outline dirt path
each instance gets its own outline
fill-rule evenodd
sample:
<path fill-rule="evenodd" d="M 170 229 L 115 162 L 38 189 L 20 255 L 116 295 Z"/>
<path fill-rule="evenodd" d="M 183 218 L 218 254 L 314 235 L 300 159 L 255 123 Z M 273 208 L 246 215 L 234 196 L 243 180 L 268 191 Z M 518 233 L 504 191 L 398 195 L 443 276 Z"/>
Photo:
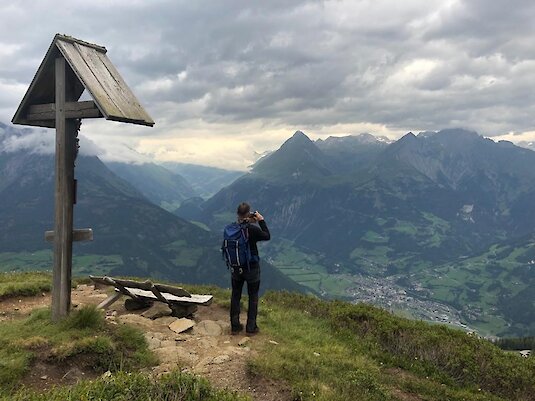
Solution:
<path fill-rule="evenodd" d="M 278 383 L 248 374 L 247 360 L 257 355 L 257 349 L 262 345 L 277 346 L 268 342 L 269 338 L 261 334 L 251 338 L 240 335 L 234 336 L 230 334 L 230 326 L 228 322 L 228 310 L 216 305 L 199 308 L 193 319 L 196 326 L 178 335 L 167 326 L 177 318 L 167 316 L 152 320 L 141 316 L 142 311 L 126 311 L 123 300 L 118 300 L 106 313 L 106 319 L 112 324 L 131 324 L 143 331 L 150 348 L 159 356 L 160 364 L 152 369 L 151 374 L 159 375 L 176 368 L 206 377 L 215 386 L 249 394 L 256 401 L 291 401 L 290 390 Z M 50 306 L 50 294 L 43 294 L 39 296 L 10 299 L 0 301 L 0 321 L 20 318 L 29 315 L 33 308 Z M 74 308 L 89 304 L 97 304 L 107 297 L 107 293 L 87 285 L 79 285 L 72 293 L 72 303 Z"/>

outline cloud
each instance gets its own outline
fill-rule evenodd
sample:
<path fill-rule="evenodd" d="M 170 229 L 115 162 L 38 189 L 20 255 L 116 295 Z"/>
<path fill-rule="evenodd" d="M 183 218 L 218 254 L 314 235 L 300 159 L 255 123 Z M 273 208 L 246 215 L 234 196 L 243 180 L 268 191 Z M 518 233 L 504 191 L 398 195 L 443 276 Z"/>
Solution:
<path fill-rule="evenodd" d="M 153 129 L 102 122 L 84 122 L 83 132 L 110 158 L 135 158 L 136 153 L 147 153 L 159 158 L 208 163 L 224 163 L 225 158 L 210 149 L 239 149 L 235 163 L 244 167 L 250 162 L 251 152 L 277 148 L 283 132 L 287 138 L 296 128 L 320 136 L 327 132 L 336 135 L 362 132 L 347 129 L 373 128 L 391 137 L 410 131 L 437 130 L 453 126 L 463 126 L 489 136 L 535 131 L 532 115 L 535 107 L 535 49 L 532 45 L 535 35 L 535 3 L 527 0 L 473 0 L 285 1 L 253 2 L 245 0 L 199 1 L 174 0 L 100 1 L 41 0 L 33 3 L 30 9 L 17 0 L 5 0 L 0 6 L 0 122 L 10 119 L 50 42 L 56 30 L 107 46 L 110 57 L 157 123 Z M 135 151 L 129 153 L 122 144 Z"/>
<path fill-rule="evenodd" d="M 5 133 L 3 140 L 0 144 L 0 150 L 7 152 L 12 152 L 25 151 L 38 154 L 54 154 L 55 146 L 54 138 L 51 131 L 41 130 L 33 130 L 29 132 L 18 132 Z"/>

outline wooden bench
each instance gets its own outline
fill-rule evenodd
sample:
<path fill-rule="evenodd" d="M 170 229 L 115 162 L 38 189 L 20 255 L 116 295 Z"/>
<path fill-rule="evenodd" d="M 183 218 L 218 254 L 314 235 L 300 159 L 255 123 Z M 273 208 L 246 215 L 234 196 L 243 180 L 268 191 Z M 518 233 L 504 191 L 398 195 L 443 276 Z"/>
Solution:
<path fill-rule="evenodd" d="M 122 279 L 118 279 L 106 276 L 100 277 L 89 275 L 95 286 L 112 286 L 116 291 L 96 307 L 106 309 L 124 295 L 129 297 L 125 302 L 125 306 L 127 310 L 135 310 L 149 307 L 155 302 L 159 302 L 166 303 L 172 311 L 173 316 L 182 317 L 190 315 L 196 311 L 199 305 L 205 306 L 210 305 L 213 299 L 213 295 L 207 295 L 191 294 L 182 288 L 163 284 L 154 284 L 149 280 L 142 282 Z"/>

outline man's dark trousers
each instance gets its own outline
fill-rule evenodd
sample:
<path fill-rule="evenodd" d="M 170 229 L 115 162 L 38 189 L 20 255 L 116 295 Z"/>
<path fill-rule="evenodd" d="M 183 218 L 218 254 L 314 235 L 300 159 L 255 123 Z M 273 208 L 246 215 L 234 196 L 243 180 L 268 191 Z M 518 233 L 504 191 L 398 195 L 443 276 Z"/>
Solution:
<path fill-rule="evenodd" d="M 255 331 L 257 326 L 256 322 L 258 307 L 260 280 L 260 268 L 259 264 L 255 264 L 250 267 L 250 270 L 243 268 L 240 273 L 239 268 L 234 268 L 231 278 L 232 288 L 231 308 L 230 312 L 231 324 L 233 330 L 238 330 L 240 325 L 240 302 L 244 283 L 247 282 L 247 289 L 249 298 L 246 331 L 251 332 Z"/>

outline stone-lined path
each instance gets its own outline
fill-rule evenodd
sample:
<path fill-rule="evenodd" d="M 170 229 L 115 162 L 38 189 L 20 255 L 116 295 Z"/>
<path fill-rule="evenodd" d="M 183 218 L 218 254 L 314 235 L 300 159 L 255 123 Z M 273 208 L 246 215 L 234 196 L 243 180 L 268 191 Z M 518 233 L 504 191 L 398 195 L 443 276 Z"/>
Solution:
<path fill-rule="evenodd" d="M 144 316 L 155 317 L 167 313 L 165 305 L 158 305 L 154 311 L 127 311 L 124 307 L 124 297 L 112 305 L 106 313 L 106 318 L 110 324 L 130 324 L 143 331 L 150 348 L 159 357 L 159 365 L 152 369 L 149 374 L 159 375 L 176 368 L 205 377 L 216 387 L 250 394 L 255 401 L 291 401 L 290 390 L 279 383 L 250 375 L 247 368 L 247 359 L 256 356 L 259 345 L 277 346 L 263 334 L 254 337 L 236 336 L 231 335 L 227 309 L 214 304 L 207 307 L 199 307 L 190 323 L 185 319 L 177 323 L 177 318 L 170 316 L 164 316 L 153 319 Z M 5 300 L 0 302 L 0 320 L 7 320 L 26 316 L 36 307 L 50 306 L 50 294 L 43 294 L 40 296 Z M 97 304 L 107 297 L 106 290 L 95 289 L 90 285 L 79 285 L 72 293 L 73 308 L 89 304 Z M 177 333 L 168 327 L 174 323 L 173 328 L 186 324 L 194 326 L 182 333 Z"/>

